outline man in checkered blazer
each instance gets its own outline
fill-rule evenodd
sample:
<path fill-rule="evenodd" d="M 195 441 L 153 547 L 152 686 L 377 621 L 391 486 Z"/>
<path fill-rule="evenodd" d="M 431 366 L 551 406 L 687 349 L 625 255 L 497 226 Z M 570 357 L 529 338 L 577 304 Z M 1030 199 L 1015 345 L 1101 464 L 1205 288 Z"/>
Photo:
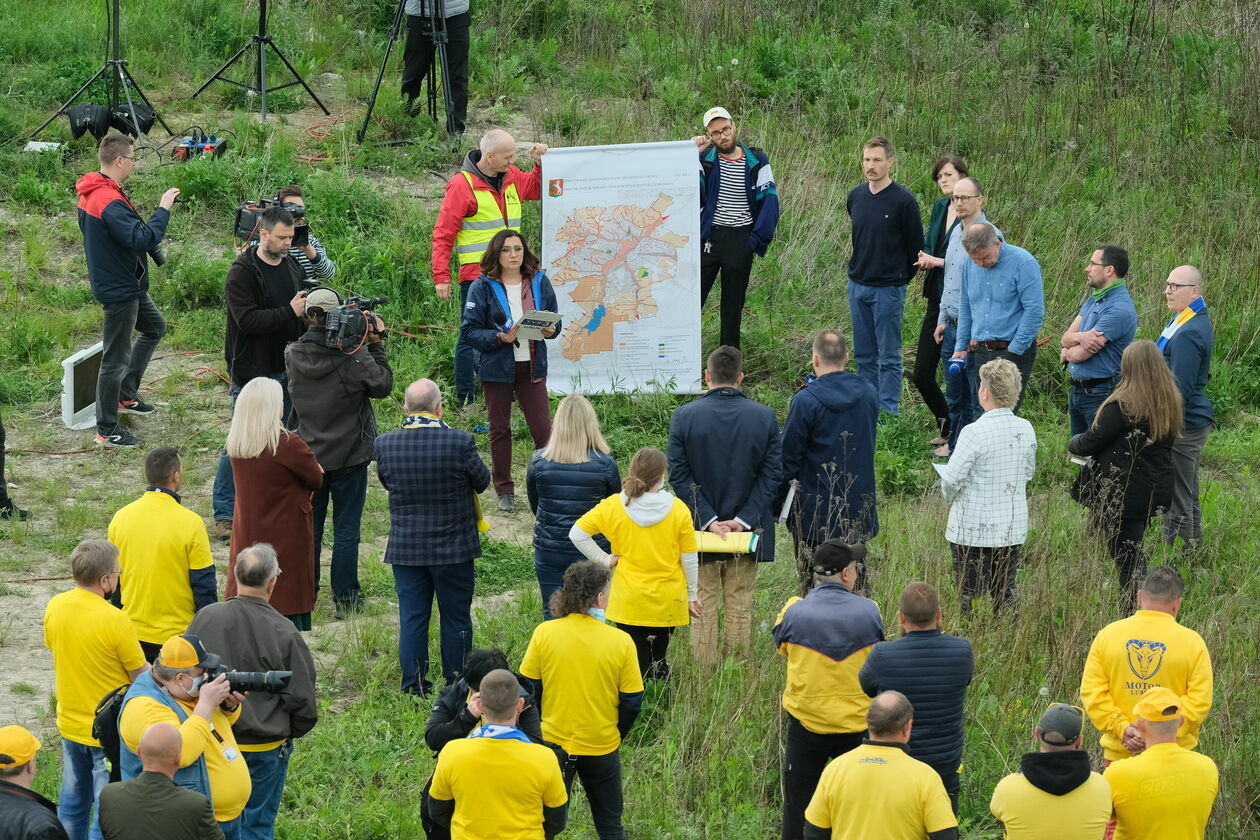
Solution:
<path fill-rule="evenodd" d="M 442 419 L 441 391 L 433 381 L 421 378 L 407 387 L 404 406 L 408 415 L 402 427 L 376 438 L 375 453 L 379 479 L 389 494 L 391 525 L 384 561 L 393 567 L 400 612 L 399 652 L 403 692 L 427 697 L 434 687 L 428 679 L 428 628 L 435 593 L 440 616 L 440 641 L 443 678 L 453 683 L 472 644 L 471 604 L 474 586 L 473 560 L 481 554 L 478 530 L 480 513 L 476 495 L 487 488 L 490 474 L 469 433 L 450 428 Z"/>

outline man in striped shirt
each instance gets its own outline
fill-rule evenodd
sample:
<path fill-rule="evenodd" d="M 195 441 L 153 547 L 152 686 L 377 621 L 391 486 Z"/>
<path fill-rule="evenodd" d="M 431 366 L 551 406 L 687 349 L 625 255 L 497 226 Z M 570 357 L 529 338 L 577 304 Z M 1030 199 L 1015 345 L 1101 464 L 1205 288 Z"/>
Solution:
<path fill-rule="evenodd" d="M 700 150 L 702 255 L 701 259 L 702 307 L 720 272 L 722 283 L 720 344 L 739 348 L 742 313 L 754 255 L 765 256 L 779 219 L 779 204 L 777 189 L 766 152 L 739 142 L 735 126 L 727 109 L 715 106 L 705 113 L 703 120 L 706 134 L 693 138 Z"/>
<path fill-rule="evenodd" d="M 307 243 L 301 246 L 294 244 L 288 252 L 289 256 L 303 271 L 303 286 L 308 287 L 316 285 L 321 281 L 331 278 L 336 273 L 336 265 L 327 255 L 326 250 L 322 244 L 313 234 L 307 233 Z M 300 223 L 294 229 L 300 232 L 303 227 L 309 229 L 309 223 L 305 218 L 305 203 L 302 188 L 296 184 L 283 187 L 278 192 L 276 198 Z"/>

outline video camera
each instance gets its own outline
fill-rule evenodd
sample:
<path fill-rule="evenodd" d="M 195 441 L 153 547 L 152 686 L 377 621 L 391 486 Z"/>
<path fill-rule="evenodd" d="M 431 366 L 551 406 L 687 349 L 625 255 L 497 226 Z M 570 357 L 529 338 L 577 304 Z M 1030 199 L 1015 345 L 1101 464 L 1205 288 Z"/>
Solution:
<path fill-rule="evenodd" d="M 346 299 L 340 306 L 326 313 L 325 338 L 325 346 L 344 350 L 353 349 L 362 344 L 369 333 L 376 332 L 372 318 L 376 314 L 371 310 L 388 302 L 386 297 L 359 298 L 353 297 Z M 387 333 L 382 329 L 378 334 L 383 338 Z"/>
<path fill-rule="evenodd" d="M 295 224 L 292 247 L 305 248 L 309 241 L 309 228 L 305 218 L 305 207 L 291 202 L 283 202 L 273 199 L 261 199 L 257 201 L 245 202 L 239 205 L 236 211 L 234 225 L 234 239 L 247 243 L 259 240 L 259 228 L 263 214 L 269 207 L 280 206 L 294 216 Z"/>
<path fill-rule="evenodd" d="M 211 681 L 221 675 L 225 675 L 233 691 L 242 692 L 259 692 L 271 694 L 286 693 L 293 671 L 272 671 L 260 672 L 232 671 L 221 665 L 215 669 L 206 669 L 206 680 Z"/>

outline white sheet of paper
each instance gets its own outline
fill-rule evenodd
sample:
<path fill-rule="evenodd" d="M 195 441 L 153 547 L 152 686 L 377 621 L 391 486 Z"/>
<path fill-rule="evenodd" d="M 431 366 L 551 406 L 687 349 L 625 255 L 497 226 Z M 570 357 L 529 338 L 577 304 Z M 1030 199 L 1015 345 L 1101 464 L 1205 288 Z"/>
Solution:
<path fill-rule="evenodd" d="M 519 321 L 520 329 L 518 333 L 519 338 L 531 340 L 544 340 L 543 329 L 552 329 L 559 321 L 561 316 L 558 312 L 536 311 L 526 312 Z"/>
<path fill-rule="evenodd" d="M 945 474 L 945 470 L 947 466 L 947 462 L 945 463 L 932 462 L 933 467 L 939 476 L 943 478 Z"/>

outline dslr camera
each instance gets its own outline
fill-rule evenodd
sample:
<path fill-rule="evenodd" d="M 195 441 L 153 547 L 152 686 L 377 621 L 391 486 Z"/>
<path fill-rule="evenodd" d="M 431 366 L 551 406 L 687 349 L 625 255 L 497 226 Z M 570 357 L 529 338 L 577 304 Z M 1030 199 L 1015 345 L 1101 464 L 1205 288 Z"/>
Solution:
<path fill-rule="evenodd" d="M 303 248 L 309 243 L 309 228 L 305 216 L 305 207 L 291 202 L 282 202 L 275 199 L 261 199 L 257 201 L 245 202 L 237 207 L 234 225 L 234 239 L 248 243 L 259 239 L 259 226 L 262 215 L 269 207 L 279 206 L 286 210 L 294 217 L 295 223 L 292 247 Z"/>
<path fill-rule="evenodd" d="M 345 350 L 352 350 L 363 343 L 369 334 L 377 332 L 373 319 L 375 308 L 387 303 L 387 298 L 383 297 L 360 298 L 352 297 L 346 299 L 341 305 L 326 313 L 325 338 L 325 346 Z M 384 329 L 378 332 L 382 339 L 387 334 Z"/>
<path fill-rule="evenodd" d="M 258 692 L 270 694 L 281 694 L 286 692 L 293 673 L 292 671 L 277 671 L 255 672 L 229 670 L 221 665 L 212 669 L 206 669 L 206 680 L 211 681 L 221 675 L 226 675 L 233 691 L 242 692 Z"/>

